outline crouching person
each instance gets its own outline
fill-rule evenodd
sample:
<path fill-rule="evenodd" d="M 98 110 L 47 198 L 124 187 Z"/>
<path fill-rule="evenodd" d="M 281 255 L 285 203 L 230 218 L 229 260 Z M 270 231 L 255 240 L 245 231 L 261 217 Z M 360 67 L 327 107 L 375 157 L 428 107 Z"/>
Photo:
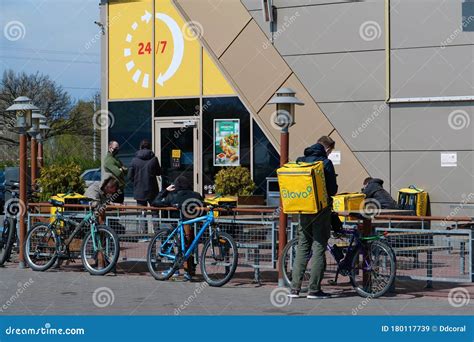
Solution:
<path fill-rule="evenodd" d="M 84 196 L 92 200 L 93 200 L 93 206 L 98 209 L 100 209 L 99 207 L 109 204 L 115 203 L 116 200 L 120 199 L 121 194 L 120 183 L 112 174 L 106 173 L 102 182 L 93 184 L 86 189 Z"/>
<path fill-rule="evenodd" d="M 366 200 L 370 200 L 375 201 L 375 204 L 381 209 L 397 209 L 398 205 L 396 201 L 391 197 L 390 193 L 383 188 L 383 180 L 376 178 L 367 177 L 364 181 L 362 191 L 366 196 Z"/>
<path fill-rule="evenodd" d="M 120 187 L 120 182 L 113 175 L 109 173 L 105 173 L 104 180 L 100 183 L 95 183 L 88 187 L 85 192 L 84 196 L 92 200 L 92 205 L 94 209 L 98 215 L 102 215 L 106 209 L 107 205 L 122 205 L 116 202 L 121 200 L 123 193 Z M 121 225 L 116 219 L 110 222 L 110 226 L 118 235 L 125 234 L 125 226 Z"/>
<path fill-rule="evenodd" d="M 175 206 L 179 207 L 185 220 L 197 217 L 197 207 L 204 207 L 204 200 L 201 194 L 192 190 L 192 184 L 185 176 L 178 176 L 173 184 L 172 184 L 158 194 L 158 195 L 151 205 L 158 207 Z M 194 257 L 192 254 L 184 264 L 184 277 L 185 281 L 191 281 L 195 274 L 195 268 Z M 194 231 L 192 226 L 188 225 L 184 225 L 185 239 L 185 245 L 188 249 L 194 238 Z M 172 213 L 172 216 L 179 217 L 179 213 Z M 174 277 L 179 276 L 179 270 L 172 276 Z"/>

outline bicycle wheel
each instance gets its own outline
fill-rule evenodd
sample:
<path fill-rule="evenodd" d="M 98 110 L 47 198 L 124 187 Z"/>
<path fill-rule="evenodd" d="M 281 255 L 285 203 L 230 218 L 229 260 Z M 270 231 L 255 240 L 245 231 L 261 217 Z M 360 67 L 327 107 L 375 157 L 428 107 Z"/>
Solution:
<path fill-rule="evenodd" d="M 395 255 L 392 249 L 387 243 L 380 241 L 373 242 L 364 244 L 353 257 L 351 271 L 349 275 L 352 285 L 360 296 L 365 297 L 377 298 L 385 294 L 390 288 L 395 280 L 396 272 L 396 260 Z"/>
<path fill-rule="evenodd" d="M 36 271 L 44 271 L 48 269 L 53 265 L 57 258 L 56 237 L 53 230 L 48 226 L 41 223 L 34 226 L 28 233 L 25 242 L 25 260 L 30 268 Z"/>
<path fill-rule="evenodd" d="M 292 278 L 293 264 L 296 258 L 296 252 L 298 244 L 298 238 L 295 238 L 287 243 L 283 251 L 282 257 L 282 261 L 279 265 L 283 275 L 284 282 L 286 287 L 291 287 Z M 311 264 L 308 259 L 308 265 L 303 276 L 300 292 L 307 292 L 309 287 L 310 272 L 311 270 L 310 266 Z"/>
<path fill-rule="evenodd" d="M 0 266 L 4 264 L 10 257 L 12 249 L 14 243 L 15 233 L 15 228 L 11 219 L 5 218 L 3 226 L 3 230 L 0 236 Z"/>
<path fill-rule="evenodd" d="M 201 256 L 201 269 L 204 279 L 210 286 L 219 287 L 227 283 L 233 276 L 237 267 L 238 261 L 238 253 L 237 246 L 232 238 L 229 234 L 221 232 L 216 232 L 213 236 L 206 241 Z"/>
<path fill-rule="evenodd" d="M 119 257 L 120 249 L 119 238 L 115 231 L 104 225 L 97 225 L 94 236 L 90 230 L 86 235 L 81 246 L 81 257 L 84 268 L 92 275 L 104 275 L 111 271 L 115 267 Z"/>
<path fill-rule="evenodd" d="M 148 247 L 147 256 L 147 267 L 154 278 L 158 280 L 168 280 L 180 266 L 175 259 L 162 255 L 163 254 L 169 255 L 178 258 L 179 254 L 179 245 L 174 237 L 170 238 L 171 230 L 164 229 L 157 232 L 157 233 L 151 241 Z"/>

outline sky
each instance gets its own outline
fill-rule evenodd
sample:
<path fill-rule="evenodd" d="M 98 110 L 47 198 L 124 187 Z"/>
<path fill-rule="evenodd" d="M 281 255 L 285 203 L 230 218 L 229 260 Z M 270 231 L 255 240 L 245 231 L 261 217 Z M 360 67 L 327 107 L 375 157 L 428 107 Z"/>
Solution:
<path fill-rule="evenodd" d="M 61 86 L 70 94 L 72 99 L 90 99 L 94 93 L 100 90 L 100 29 L 93 21 L 99 21 L 99 0 L 0 0 L 0 74 L 9 68 L 17 72 L 34 73 L 38 72 L 47 75 Z"/>

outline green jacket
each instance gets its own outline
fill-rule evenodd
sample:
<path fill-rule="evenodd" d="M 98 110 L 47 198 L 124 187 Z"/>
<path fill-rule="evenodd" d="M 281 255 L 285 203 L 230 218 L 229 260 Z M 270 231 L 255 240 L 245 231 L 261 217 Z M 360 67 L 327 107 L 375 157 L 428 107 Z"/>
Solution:
<path fill-rule="evenodd" d="M 111 173 L 119 182 L 122 189 L 125 186 L 126 182 L 126 178 L 127 170 L 119 159 L 114 156 L 109 152 L 107 152 L 107 154 L 104 160 L 104 169 L 105 171 Z"/>

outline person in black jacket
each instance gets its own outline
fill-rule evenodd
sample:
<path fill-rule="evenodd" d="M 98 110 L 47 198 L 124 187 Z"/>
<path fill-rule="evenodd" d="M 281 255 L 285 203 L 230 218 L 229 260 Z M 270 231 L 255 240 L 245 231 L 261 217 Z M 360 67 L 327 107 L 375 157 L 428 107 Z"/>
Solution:
<path fill-rule="evenodd" d="M 197 217 L 196 213 L 190 211 L 192 208 L 186 206 L 187 203 L 191 204 L 191 202 L 200 203 L 204 206 L 204 201 L 202 195 L 192 190 L 193 187 L 191 182 L 187 178 L 183 176 L 178 176 L 172 184 L 158 194 L 154 200 L 153 199 L 152 205 L 158 207 L 164 207 L 179 206 L 182 210 L 184 218 L 188 218 Z M 179 213 L 173 216 L 178 217 Z"/>
<path fill-rule="evenodd" d="M 309 289 L 307 298 L 312 299 L 321 299 L 328 298 L 331 296 L 321 290 L 321 282 L 324 276 L 326 265 L 325 253 L 331 230 L 331 222 L 332 202 L 331 197 L 337 193 L 338 188 L 334 166 L 328 156 L 335 147 L 335 142 L 329 137 L 323 136 L 313 145 L 304 150 L 304 156 L 298 158 L 296 162 L 313 162 L 322 161 L 324 166 L 324 170 L 328 199 L 328 206 L 316 214 L 300 214 L 300 220 L 301 224 L 298 227 L 299 239 L 292 274 L 291 293 L 287 296 L 296 298 L 299 297 L 303 276 L 306 270 L 308 260 L 311 250 L 313 251 Z"/>
<path fill-rule="evenodd" d="M 377 205 L 380 205 L 380 209 L 398 209 L 398 204 L 391 196 L 383 187 L 383 180 L 376 178 L 367 177 L 364 181 L 364 186 L 361 191 L 366 195 L 366 199 L 374 199 Z"/>
<path fill-rule="evenodd" d="M 160 192 L 152 203 L 153 206 L 160 207 L 178 206 L 185 220 L 197 217 L 202 215 L 205 213 L 200 209 L 204 207 L 204 200 L 201 194 L 192 190 L 192 184 L 185 176 L 178 176 L 173 183 L 164 190 Z M 190 282 L 195 274 L 195 268 L 194 257 L 192 254 L 185 263 L 184 266 L 184 279 Z M 190 225 L 184 225 L 185 241 L 186 248 L 188 248 L 194 239 L 194 231 Z M 179 212 L 172 212 L 172 217 L 176 217 L 179 216 Z M 174 276 L 178 276 L 180 271 L 178 271 Z"/>
<path fill-rule="evenodd" d="M 134 198 L 137 202 L 137 205 L 146 206 L 152 202 L 159 192 L 159 189 L 157 180 L 157 176 L 161 176 L 161 169 L 159 161 L 151 149 L 151 143 L 147 140 L 143 140 L 140 145 L 140 149 L 136 153 L 129 168 L 128 177 L 133 182 L 134 188 L 133 192 Z"/>

